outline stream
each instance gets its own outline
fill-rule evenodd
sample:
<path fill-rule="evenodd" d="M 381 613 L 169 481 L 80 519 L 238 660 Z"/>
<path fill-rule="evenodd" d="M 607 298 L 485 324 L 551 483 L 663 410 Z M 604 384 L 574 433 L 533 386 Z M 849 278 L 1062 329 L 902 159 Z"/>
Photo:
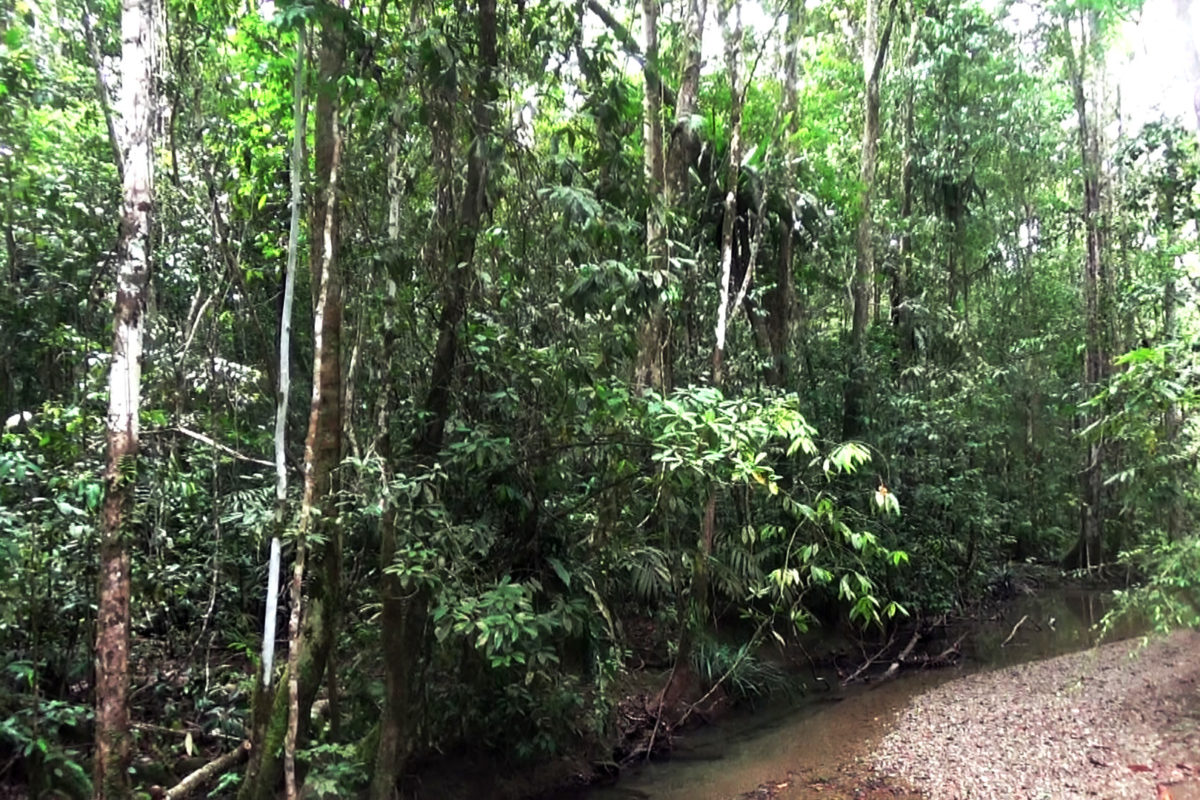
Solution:
<path fill-rule="evenodd" d="M 616 784 L 571 795 L 572 800 L 727 800 L 748 794 L 764 783 L 775 783 L 771 797 L 795 799 L 831 797 L 813 784 L 838 775 L 869 775 L 869 766 L 860 763 L 892 725 L 896 715 L 911 698 L 938 684 L 975 672 L 1051 657 L 1088 648 L 1097 642 L 1095 627 L 1109 606 L 1111 595 L 1105 591 L 1068 587 L 1015 598 L 993 617 L 955 628 L 947 642 L 922 643 L 918 648 L 938 652 L 966 630 L 959 666 L 925 671 L 909 670 L 887 682 L 812 692 L 793 702 L 767 702 L 765 706 L 732 713 L 718 723 L 679 735 L 671 759 L 625 770 Z M 1138 629 L 1132 624 L 1109 635 L 1109 641 L 1134 635 Z M 1020 620 L 1027 616 L 1007 645 L 1002 644 Z M 837 688 L 835 675 L 829 681 Z"/>

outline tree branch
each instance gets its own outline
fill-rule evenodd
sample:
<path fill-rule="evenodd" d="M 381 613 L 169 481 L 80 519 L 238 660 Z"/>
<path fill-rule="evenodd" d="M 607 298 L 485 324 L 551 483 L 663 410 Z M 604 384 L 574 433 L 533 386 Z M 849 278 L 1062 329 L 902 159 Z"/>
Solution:
<path fill-rule="evenodd" d="M 669 87 L 664 84 L 657 66 L 653 64 L 647 64 L 644 53 L 630 32 L 628 28 L 615 18 L 610 11 L 603 6 L 596 0 L 587 0 L 586 5 L 613 33 L 627 55 L 635 60 L 642 69 L 648 78 L 647 83 L 656 83 L 661 90 L 663 101 L 666 105 L 674 107 L 676 99 L 675 92 Z"/>
<path fill-rule="evenodd" d="M 897 0 L 891 0 L 889 7 L 888 17 L 879 47 L 876 53 L 876 57 L 870 78 L 871 81 L 878 81 L 887 52 L 896 14 L 897 4 Z"/>
<path fill-rule="evenodd" d="M 108 87 L 104 80 L 102 59 L 92 23 L 90 4 L 85 0 L 83 6 L 82 20 L 89 57 L 92 61 L 95 74 L 95 92 L 104 117 L 118 175 L 118 181 L 124 183 L 124 166 L 120 141 L 112 111 Z"/>
<path fill-rule="evenodd" d="M 1020 628 L 1028 619 L 1028 615 L 1024 615 L 1015 625 L 1006 639 L 1001 643 L 1000 647 L 1005 647 L 1014 637 Z"/>
<path fill-rule="evenodd" d="M 173 428 L 167 428 L 154 431 L 144 431 L 143 435 L 173 431 L 180 433 L 228 455 L 238 460 L 274 468 L 274 462 L 245 455 L 217 441 L 206 435 L 181 426 Z"/>

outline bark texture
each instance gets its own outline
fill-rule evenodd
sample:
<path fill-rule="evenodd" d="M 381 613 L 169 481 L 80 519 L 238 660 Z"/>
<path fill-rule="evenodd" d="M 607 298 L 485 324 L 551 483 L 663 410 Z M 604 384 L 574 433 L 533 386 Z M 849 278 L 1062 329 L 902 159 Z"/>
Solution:
<path fill-rule="evenodd" d="M 108 458 L 104 479 L 106 492 L 101 515 L 99 588 L 96 627 L 96 732 L 94 764 L 94 789 L 96 798 L 122 798 L 129 795 L 129 718 L 127 692 L 129 673 L 130 587 L 129 539 L 138 450 L 141 368 L 151 251 L 151 214 L 154 200 L 152 159 L 153 55 L 151 5 L 149 0 L 124 0 L 122 7 L 122 84 L 119 109 L 124 128 L 122 147 L 123 200 L 119 228 L 117 279 L 107 433 Z"/>
<path fill-rule="evenodd" d="M 303 201 L 304 139 L 307 128 L 307 108 L 304 96 L 304 70 L 307 54 L 306 38 L 303 29 L 298 33 L 294 83 L 294 120 L 292 162 L 290 167 L 291 201 L 288 248 L 283 277 L 284 289 L 279 323 L 278 382 L 276 398 L 275 435 L 276 504 L 268 563 L 268 580 L 262 649 L 262 669 L 253 699 L 250 740 L 253 744 L 243 786 L 253 786 L 262 764 L 262 755 L 266 750 L 274 704 L 270 690 L 273 681 L 282 541 L 287 522 L 286 422 L 290 395 L 290 375 L 291 323 L 296 271 L 298 264 L 300 217 Z M 276 741 L 273 747 L 278 748 L 280 741 Z"/>
<path fill-rule="evenodd" d="M 316 192 L 310 220 L 311 241 L 310 264 L 315 298 L 313 384 L 305 451 L 305 482 L 290 591 L 289 649 L 286 675 L 270 699 L 270 712 L 239 792 L 239 800 L 265 800 L 276 797 L 281 774 L 286 771 L 286 790 L 289 797 L 297 797 L 300 789 L 294 770 L 294 751 L 304 737 L 310 710 L 332 649 L 340 604 L 341 538 L 334 521 L 334 471 L 342 456 L 342 390 L 341 341 L 343 296 L 339 259 L 338 192 L 343 141 L 340 127 L 337 82 L 344 60 L 344 44 L 338 24 L 326 18 L 322 23 L 316 106 L 315 144 Z M 309 536 L 321 531 L 325 543 L 317 556 L 320 568 L 306 596 L 304 591 Z M 264 706 L 268 701 L 265 691 L 257 701 Z"/>
<path fill-rule="evenodd" d="M 304 143 L 307 127 L 307 110 L 304 94 L 304 68 L 307 50 L 305 33 L 302 27 L 298 34 L 294 82 L 294 123 L 292 159 L 290 173 L 291 202 L 287 258 L 285 266 L 283 299 L 279 325 L 278 356 L 278 384 L 274 436 L 276 483 L 276 507 L 270 557 L 266 620 L 264 626 L 263 659 L 263 687 L 271 685 L 276 623 L 275 613 L 277 602 L 280 540 L 286 525 L 287 511 L 286 423 L 288 413 L 290 390 L 291 323 L 296 271 L 298 265 L 300 222 L 303 201 Z"/>
<path fill-rule="evenodd" d="M 905 60 L 905 69 L 909 76 L 906 82 L 901 112 L 903 116 L 901 183 L 901 228 L 897 259 L 892 271 L 890 293 L 890 320 L 898 346 L 897 366 L 902 370 L 911 364 L 914 354 L 912 315 L 909 303 L 909 284 L 912 262 L 912 237 L 915 157 L 914 150 L 915 133 L 913 83 L 912 73 L 915 68 L 920 15 L 913 6 L 909 11 L 911 19 L 907 54 Z"/>
<path fill-rule="evenodd" d="M 742 31 L 740 12 L 735 10 L 735 20 L 730 30 L 729 9 L 722 7 L 720 14 L 725 40 L 726 67 L 731 89 L 729 166 L 726 181 L 720 255 L 720 280 L 718 288 L 718 304 L 712 361 L 712 383 L 719 388 L 723 382 L 723 367 L 730 302 L 731 280 L 735 246 L 735 230 L 738 214 L 737 200 L 741 157 L 741 123 L 743 98 L 739 81 L 738 63 L 740 58 Z M 712 538 L 706 532 L 706 542 Z M 740 293 L 741 287 L 732 287 Z M 750 276 L 747 270 L 746 282 Z"/>

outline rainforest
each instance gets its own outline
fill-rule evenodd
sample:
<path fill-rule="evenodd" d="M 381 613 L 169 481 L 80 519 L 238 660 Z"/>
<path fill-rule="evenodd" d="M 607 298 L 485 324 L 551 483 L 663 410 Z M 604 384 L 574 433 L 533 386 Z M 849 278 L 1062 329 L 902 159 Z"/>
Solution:
<path fill-rule="evenodd" d="M 0 798 L 409 798 L 1162 797 L 1190 798 L 1200 771 L 1200 303 L 1200 6 L 1175 0 L 6 0 L 0 17 L 0 487 Z"/>

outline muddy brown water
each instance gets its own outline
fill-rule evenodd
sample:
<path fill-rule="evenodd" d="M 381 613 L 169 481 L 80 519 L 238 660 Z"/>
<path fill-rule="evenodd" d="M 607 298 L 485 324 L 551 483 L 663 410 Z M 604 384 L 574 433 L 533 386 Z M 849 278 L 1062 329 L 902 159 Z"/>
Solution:
<path fill-rule="evenodd" d="M 571 800 L 728 800 L 746 795 L 765 784 L 773 785 L 769 797 L 802 800 L 834 797 L 822 782 L 870 773 L 866 763 L 875 744 L 890 730 L 897 715 L 913 697 L 936 685 L 973 672 L 997 668 L 1082 650 L 1098 642 L 1096 627 L 1109 606 L 1110 593 L 1068 587 L 1019 598 L 990 619 L 970 623 L 962 644 L 964 657 L 956 668 L 904 672 L 892 681 L 812 692 L 798 702 L 777 702 L 729 716 L 717 724 L 681 735 L 671 760 L 649 763 L 624 771 L 615 785 L 571 795 Z M 1109 641 L 1136 634 L 1135 622 L 1106 636 Z M 947 643 L 932 642 L 924 646 L 936 653 Z M 1023 616 L 1025 620 L 1007 644 L 1003 643 Z"/>

